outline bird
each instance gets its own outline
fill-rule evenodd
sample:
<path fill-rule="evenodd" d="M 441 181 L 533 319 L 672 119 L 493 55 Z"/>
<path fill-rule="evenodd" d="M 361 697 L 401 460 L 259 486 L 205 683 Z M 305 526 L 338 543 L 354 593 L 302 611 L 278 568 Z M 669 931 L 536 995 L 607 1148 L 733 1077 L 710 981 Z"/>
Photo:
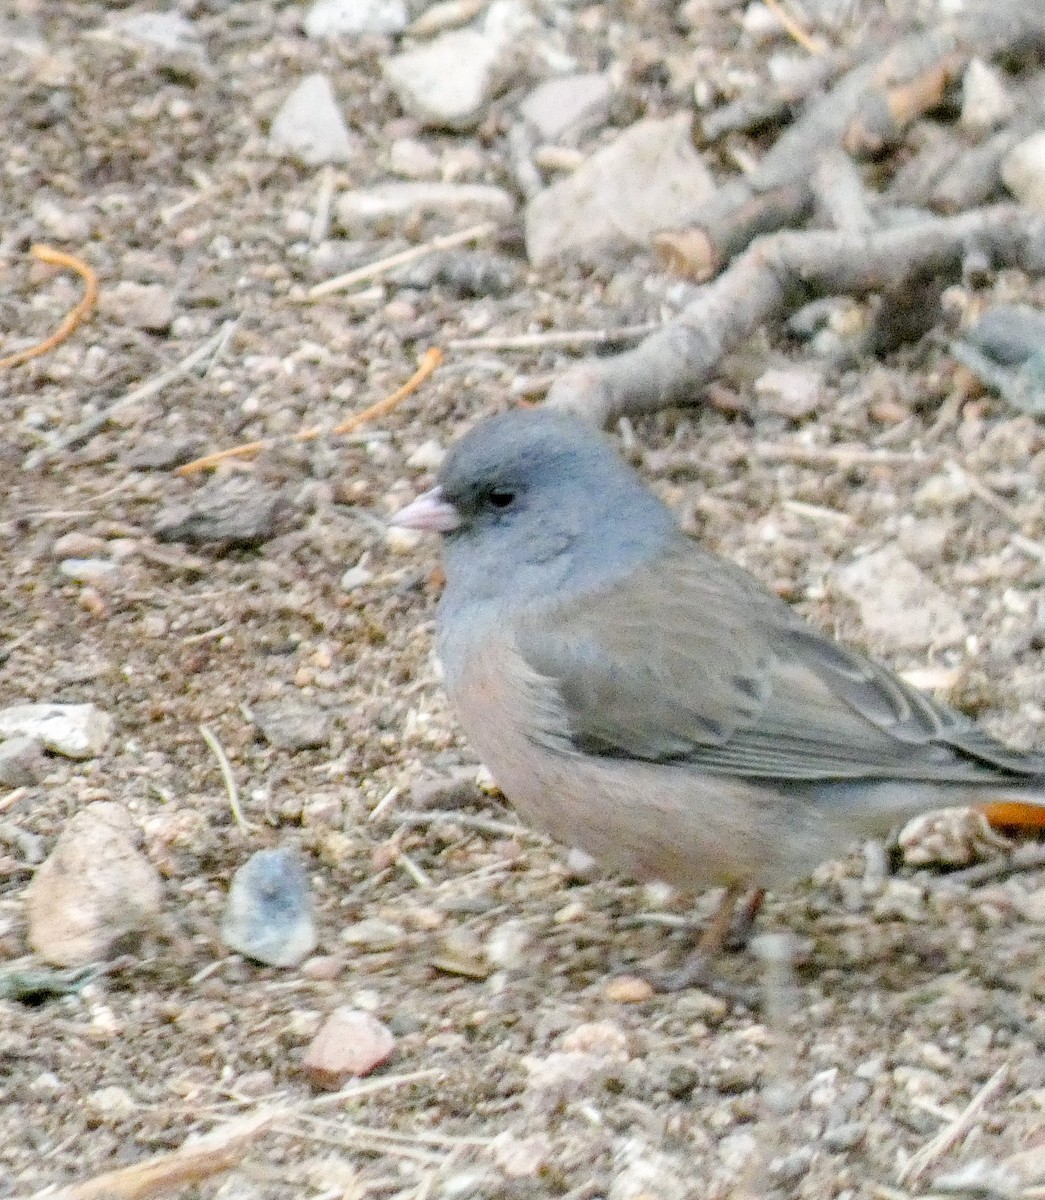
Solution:
<path fill-rule="evenodd" d="M 1013 822 L 1045 823 L 1045 756 L 1012 749 L 957 711 L 929 698 L 863 651 L 824 634 L 739 566 L 707 549 L 687 533 L 605 434 L 581 418 L 551 409 L 518 409 L 482 419 L 450 447 L 431 489 L 394 515 L 397 526 L 441 534 L 445 583 L 436 612 L 436 647 L 446 690 L 469 742 L 521 817 L 635 881 L 661 881 L 688 893 L 722 886 L 725 898 L 683 981 L 704 980 L 703 963 L 719 949 L 740 898 L 809 875 L 819 864 L 922 813 L 953 806 L 1001 805 Z"/>

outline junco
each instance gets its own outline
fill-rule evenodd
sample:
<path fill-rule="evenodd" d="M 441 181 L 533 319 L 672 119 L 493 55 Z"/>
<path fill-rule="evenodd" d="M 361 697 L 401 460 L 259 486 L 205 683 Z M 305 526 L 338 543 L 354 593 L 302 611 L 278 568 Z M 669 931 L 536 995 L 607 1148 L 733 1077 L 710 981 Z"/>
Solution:
<path fill-rule="evenodd" d="M 438 648 L 448 692 L 471 743 L 517 810 L 560 840 L 639 880 L 662 880 L 685 890 L 725 885 L 729 897 L 801 876 L 854 843 L 931 809 L 1004 801 L 1014 814 L 1026 805 L 1045 807 L 1045 757 L 1009 749 L 962 715 L 929 699 L 870 657 L 824 636 L 737 566 L 712 554 L 682 532 L 670 512 L 600 433 L 577 419 L 548 410 L 520 410 L 482 421 L 450 450 L 434 487 L 397 514 L 397 525 L 443 533 L 446 585 L 438 608 Z"/>

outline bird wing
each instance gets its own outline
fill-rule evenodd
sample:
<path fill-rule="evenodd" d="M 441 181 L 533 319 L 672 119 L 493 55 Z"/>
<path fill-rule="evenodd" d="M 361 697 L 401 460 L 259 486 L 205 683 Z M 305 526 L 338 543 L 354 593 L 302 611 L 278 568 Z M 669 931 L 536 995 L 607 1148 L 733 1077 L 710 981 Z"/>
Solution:
<path fill-rule="evenodd" d="M 603 756 L 686 763 L 712 773 L 796 781 L 860 779 L 895 779 L 974 782 L 1045 775 L 1045 759 L 1009 749 L 953 710 L 937 704 L 867 656 L 824 637 L 742 570 L 688 542 L 607 588 L 530 612 L 518 625 L 515 638 L 522 657 L 552 691 L 541 741 Z"/>

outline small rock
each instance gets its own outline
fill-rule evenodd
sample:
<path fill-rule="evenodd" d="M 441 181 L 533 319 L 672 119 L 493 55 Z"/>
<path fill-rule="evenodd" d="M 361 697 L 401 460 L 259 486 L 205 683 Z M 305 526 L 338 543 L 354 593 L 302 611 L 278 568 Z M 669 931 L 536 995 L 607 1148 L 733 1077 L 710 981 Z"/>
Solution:
<path fill-rule="evenodd" d="M 271 966 L 288 967 L 301 963 L 315 949 L 317 938 L 307 875 L 297 855 L 286 849 L 257 851 L 234 875 L 221 925 L 222 938 L 230 948 L 248 958 Z"/>
<path fill-rule="evenodd" d="M 36 739 L 50 752 L 76 759 L 87 759 L 97 756 L 105 747 L 113 731 L 113 719 L 93 704 L 23 704 L 0 710 L 0 740 L 20 735 Z"/>
<path fill-rule="evenodd" d="M 315 39 L 330 39 L 345 35 L 384 35 L 401 33 L 406 27 L 409 17 L 405 0 L 315 0 L 303 19 L 303 27 L 308 37 Z"/>
<path fill-rule="evenodd" d="M 366 233 L 375 225 L 432 217 L 454 218 L 463 224 L 486 219 L 505 222 L 515 214 L 515 201 L 507 191 L 491 185 L 446 183 L 433 181 L 392 183 L 347 192 L 338 199 L 335 210 L 337 220 L 342 229 L 351 235 Z"/>
<path fill-rule="evenodd" d="M 101 591 L 109 590 L 117 580 L 120 570 L 117 564 L 107 560 L 92 558 L 70 558 L 59 562 L 58 567 L 61 574 L 78 583 L 89 585 Z"/>
<path fill-rule="evenodd" d="M 999 365 L 1013 367 L 1021 365 L 1034 355 L 1045 352 L 1045 312 L 1027 305 L 997 305 L 987 310 L 969 329 L 963 331 L 962 340 L 980 351 Z"/>
<path fill-rule="evenodd" d="M 422 541 L 423 534 L 416 530 L 402 528 L 395 526 L 389 526 L 385 533 L 385 542 L 388 548 L 395 553 L 406 554 L 412 553 Z"/>
<path fill-rule="evenodd" d="M 163 332 L 169 329 L 175 317 L 175 307 L 170 291 L 160 284 L 143 284 L 127 280 L 122 280 L 102 290 L 99 300 L 99 311 L 114 322 L 124 327 L 154 332 Z"/>
<path fill-rule="evenodd" d="M 835 578 L 840 590 L 857 604 L 864 626 L 878 648 L 893 651 L 923 650 L 956 645 L 965 639 L 968 631 L 949 596 L 895 548 L 887 547 L 862 557 L 836 571 Z"/>
<path fill-rule="evenodd" d="M 760 407 L 790 420 L 800 420 L 811 415 L 815 412 L 823 394 L 823 375 L 819 372 L 800 367 L 772 368 L 766 371 L 755 381 L 754 390 L 759 397 Z"/>
<path fill-rule="evenodd" d="M 640 977 L 632 976 L 621 976 L 610 981 L 605 988 L 606 998 L 611 1002 L 628 1004 L 641 1003 L 651 999 L 654 994 L 654 989 L 648 981 Z"/>
<path fill-rule="evenodd" d="M 356 947 L 371 952 L 383 952 L 395 949 L 403 943 L 407 934 L 401 925 L 376 918 L 367 918 L 345 927 L 341 933 L 341 940 L 347 945 Z"/>
<path fill-rule="evenodd" d="M 431 472 L 437 471 L 445 457 L 446 451 L 438 440 L 430 439 L 415 448 L 407 458 L 407 466 L 415 470 Z"/>
<path fill-rule="evenodd" d="M 866 1132 L 866 1126 L 861 1121 L 849 1121 L 827 1128 L 823 1135 L 823 1141 L 826 1148 L 835 1153 L 841 1153 L 856 1148 L 864 1139 Z"/>
<path fill-rule="evenodd" d="M 963 78 L 962 108 L 960 118 L 961 126 L 973 133 L 983 133 L 1004 124 L 1014 113 L 1015 107 L 1013 99 L 997 71 L 979 58 L 973 58 L 966 68 Z"/>
<path fill-rule="evenodd" d="M 428 44 L 407 50 L 386 60 L 383 66 L 383 74 L 407 114 L 416 118 L 426 127 L 464 131 L 474 128 L 483 119 L 489 100 L 511 80 L 515 58 L 510 45 L 475 29 L 462 29 L 444 33 Z"/>
<path fill-rule="evenodd" d="M 970 808 L 952 807 L 921 815 L 908 822 L 899 834 L 898 845 L 907 864 L 914 866 L 930 864 L 950 866 L 964 866 L 1011 851 L 1013 843 L 991 826 L 985 814 Z"/>
<path fill-rule="evenodd" d="M 611 1020 L 582 1023 L 564 1035 L 561 1041 L 561 1049 L 568 1053 L 578 1053 L 592 1054 L 602 1057 L 622 1060 L 628 1058 L 628 1041 L 626 1032 Z"/>
<path fill-rule="evenodd" d="M 1045 211 L 1045 128 L 1034 133 L 1011 149 L 1002 161 L 1001 174 L 1006 187 L 1022 204 L 1037 211 Z"/>
<path fill-rule="evenodd" d="M 37 738 L 26 736 L 14 736 L 0 742 L 0 787 L 16 788 L 36 784 L 43 778 L 45 771 L 45 763 L 42 744 Z"/>
<path fill-rule="evenodd" d="M 102 538 L 74 531 L 57 538 L 52 547 L 52 553 L 56 559 L 77 558 L 89 558 L 97 556 L 104 548 L 105 544 Z"/>
<path fill-rule="evenodd" d="M 306 978 L 322 982 L 332 982 L 342 975 L 346 967 L 345 960 L 338 955 L 318 955 L 306 960 L 301 967 L 301 975 Z"/>
<path fill-rule="evenodd" d="M 125 808 L 112 802 L 97 802 L 74 814 L 66 824 L 53 849 L 28 886 L 26 898 L 30 945 L 45 961 L 58 966 L 76 966 L 106 959 L 119 952 L 130 938 L 154 928 L 161 909 L 162 888 L 158 872 L 138 849 L 138 828 Z"/>
<path fill-rule="evenodd" d="M 689 114 L 679 114 L 664 120 L 640 120 L 587 160 L 571 175 L 559 180 L 530 200 L 525 215 L 526 243 L 530 261 L 539 267 L 566 256 L 587 262 L 612 253 L 647 247 L 654 232 L 695 223 L 714 190 L 714 181 L 691 142 Z"/>
<path fill-rule="evenodd" d="M 694 1195 L 692 1175 L 681 1158 L 653 1148 L 640 1136 L 629 1136 L 618 1141 L 614 1147 L 615 1174 L 606 1193 L 606 1200 L 686 1200 Z"/>
<path fill-rule="evenodd" d="M 605 123 L 608 117 L 613 94 L 613 87 L 608 75 L 601 73 L 585 73 L 556 78 L 541 84 L 525 98 L 520 106 L 520 114 L 532 124 L 540 137 L 546 141 L 576 143 L 583 135 Z"/>
<path fill-rule="evenodd" d="M 506 1130 L 493 1138 L 489 1148 L 495 1164 L 502 1173 L 509 1178 L 533 1178 L 540 1174 L 549 1161 L 551 1154 L 551 1144 L 547 1135 L 537 1134 L 527 1137 L 519 1137 Z"/>
<path fill-rule="evenodd" d="M 292 751 L 319 748 L 328 745 L 332 723 L 328 713 L 304 701 L 288 700 L 254 704 L 252 711 L 256 722 L 269 745 Z"/>
<path fill-rule="evenodd" d="M 584 850 L 574 847 L 568 851 L 564 864 L 567 876 L 570 881 L 583 882 L 590 882 L 598 877 L 603 873 L 598 861 Z"/>
<path fill-rule="evenodd" d="M 330 83 L 325 75 L 314 73 L 303 80 L 286 99 L 273 120 L 270 131 L 270 148 L 274 154 L 293 158 L 306 166 L 346 163 L 355 156 L 356 147 L 340 112 Z"/>
<path fill-rule="evenodd" d="M 389 167 L 392 173 L 406 179 L 416 180 L 437 179 L 440 174 L 440 159 L 425 143 L 413 138 L 398 138 L 392 144 L 389 151 Z"/>
<path fill-rule="evenodd" d="M 361 562 L 347 569 L 343 574 L 339 582 L 340 589 L 348 593 L 373 581 L 374 574 Z"/>
<path fill-rule="evenodd" d="M 203 53 L 197 28 L 187 17 L 175 11 L 163 12 L 141 12 L 117 18 L 109 26 L 110 31 L 126 40 L 142 47 L 163 51 L 169 54 L 184 53 Z"/>
<path fill-rule="evenodd" d="M 510 919 L 497 926 L 491 931 L 486 940 L 485 951 L 486 957 L 492 966 L 504 970 L 520 969 L 526 962 L 526 953 L 531 941 L 530 935 L 519 921 Z"/>
<path fill-rule="evenodd" d="M 208 446 L 206 439 L 201 434 L 184 434 L 186 435 L 147 436 L 126 455 L 127 466 L 133 469 L 166 471 L 189 462 L 205 453 Z"/>
<path fill-rule="evenodd" d="M 102 1123 L 109 1124 L 117 1124 L 140 1113 L 141 1107 L 126 1089 L 113 1085 L 98 1089 L 83 1096 L 83 1103 L 86 1110 Z"/>
<path fill-rule="evenodd" d="M 173 502 L 162 510 L 154 522 L 154 533 L 158 541 L 248 547 L 257 545 L 276 535 L 289 506 L 284 495 L 255 480 L 237 475 L 205 485 L 186 502 Z"/>
<path fill-rule="evenodd" d="M 43 233 L 56 240 L 82 244 L 90 238 L 92 229 L 91 218 L 87 213 L 71 211 L 42 196 L 36 199 L 33 204 L 33 218 Z"/>
<path fill-rule="evenodd" d="M 328 1090 L 338 1090 L 352 1078 L 367 1075 L 391 1056 L 395 1047 L 395 1039 L 387 1027 L 369 1012 L 342 1006 L 331 1013 L 307 1049 L 303 1063 L 305 1073 L 315 1086 Z"/>

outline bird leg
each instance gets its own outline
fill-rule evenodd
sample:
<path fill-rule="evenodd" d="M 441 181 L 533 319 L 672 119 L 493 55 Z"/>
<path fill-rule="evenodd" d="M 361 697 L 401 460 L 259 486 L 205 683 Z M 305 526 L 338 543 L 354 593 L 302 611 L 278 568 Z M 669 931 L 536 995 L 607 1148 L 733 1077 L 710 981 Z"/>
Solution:
<path fill-rule="evenodd" d="M 681 966 L 652 980 L 659 991 L 673 992 L 696 986 L 728 1000 L 752 1004 L 752 990 L 741 987 L 724 979 L 715 968 L 715 961 L 724 949 L 742 947 L 746 942 L 764 898 L 764 889 L 753 889 L 745 897 L 742 887 L 728 886 L 711 920 L 703 929 Z"/>

